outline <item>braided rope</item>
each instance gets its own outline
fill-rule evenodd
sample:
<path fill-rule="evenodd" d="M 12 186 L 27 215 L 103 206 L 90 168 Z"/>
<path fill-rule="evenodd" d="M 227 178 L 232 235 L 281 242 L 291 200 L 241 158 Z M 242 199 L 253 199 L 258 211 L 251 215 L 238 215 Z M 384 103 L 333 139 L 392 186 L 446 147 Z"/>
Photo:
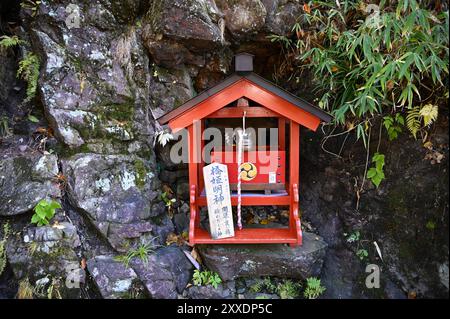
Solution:
<path fill-rule="evenodd" d="M 245 126 L 245 120 L 246 112 L 244 112 L 243 117 L 243 128 L 241 134 L 238 134 L 238 141 L 237 145 L 238 149 L 238 176 L 237 193 L 238 197 L 237 214 L 237 225 L 239 230 L 242 230 L 241 211 L 241 184 L 240 167 L 242 163 L 242 155 L 244 146 Z"/>

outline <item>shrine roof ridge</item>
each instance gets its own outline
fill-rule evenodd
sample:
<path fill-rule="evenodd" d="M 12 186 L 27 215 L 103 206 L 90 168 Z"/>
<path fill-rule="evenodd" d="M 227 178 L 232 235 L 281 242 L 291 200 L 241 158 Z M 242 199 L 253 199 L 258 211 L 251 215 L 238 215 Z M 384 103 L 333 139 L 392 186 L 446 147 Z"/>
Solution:
<path fill-rule="evenodd" d="M 272 82 L 267 80 L 253 72 L 240 72 L 232 74 L 216 85 L 204 91 L 173 110 L 157 118 L 157 120 L 161 125 L 165 124 L 193 108 L 210 97 L 216 94 L 237 82 L 243 79 L 249 81 L 278 96 L 301 109 L 317 117 L 324 122 L 330 122 L 332 118 L 330 114 L 297 96 L 283 89 Z"/>

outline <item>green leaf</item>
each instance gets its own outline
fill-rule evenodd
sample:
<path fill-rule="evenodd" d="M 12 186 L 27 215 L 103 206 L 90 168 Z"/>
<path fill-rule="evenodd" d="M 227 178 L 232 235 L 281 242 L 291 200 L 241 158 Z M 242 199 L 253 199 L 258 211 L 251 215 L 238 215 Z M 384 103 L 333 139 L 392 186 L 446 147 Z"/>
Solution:
<path fill-rule="evenodd" d="M 30 114 L 28 117 L 28 120 L 34 123 L 38 123 L 39 121 L 40 120 L 36 117 Z"/>
<path fill-rule="evenodd" d="M 399 113 L 397 113 L 396 116 L 396 122 L 400 124 L 400 125 L 404 125 L 405 123 L 404 117 Z"/>
<path fill-rule="evenodd" d="M 35 213 L 32 217 L 31 222 L 34 223 L 38 223 L 40 220 L 39 216 L 36 214 Z"/>
<path fill-rule="evenodd" d="M 62 208 L 59 202 L 52 200 L 54 201 L 51 201 L 49 205 L 49 209 L 56 210 L 54 209 Z"/>
<path fill-rule="evenodd" d="M 46 211 L 43 207 L 39 206 L 38 205 L 35 209 L 36 214 L 42 219 L 45 219 L 46 215 Z"/>
<path fill-rule="evenodd" d="M 394 123 L 394 119 L 390 116 L 387 116 L 383 117 L 384 121 L 383 123 L 386 129 L 389 129 L 392 125 Z"/>
<path fill-rule="evenodd" d="M 370 168 L 367 173 L 367 178 L 371 179 L 377 175 L 377 172 L 375 168 Z"/>
<path fill-rule="evenodd" d="M 55 213 L 55 209 L 60 208 L 61 208 L 61 205 L 57 202 L 53 200 L 49 201 L 45 199 L 43 199 L 36 205 L 34 209 L 35 213 L 32 217 L 32 218 L 31 222 L 34 223 L 38 222 L 38 226 L 40 226 L 48 224 L 50 219 L 53 218 L 53 217 Z"/>

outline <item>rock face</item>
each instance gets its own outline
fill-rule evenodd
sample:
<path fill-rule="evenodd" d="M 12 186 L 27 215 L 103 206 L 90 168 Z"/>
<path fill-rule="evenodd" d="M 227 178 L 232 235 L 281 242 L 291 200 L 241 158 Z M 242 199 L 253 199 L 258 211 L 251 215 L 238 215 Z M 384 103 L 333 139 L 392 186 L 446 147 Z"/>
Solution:
<path fill-rule="evenodd" d="M 80 298 L 80 284 L 85 283 L 85 272 L 80 267 L 80 262 L 76 252 L 81 244 L 76 228 L 69 222 L 62 222 L 55 226 L 28 227 L 21 233 L 17 233 L 7 241 L 7 255 L 9 263 L 17 280 L 24 280 L 30 283 L 35 289 L 35 294 L 43 293 L 35 297 L 46 298 L 49 287 L 53 287 L 55 293 L 59 293 L 64 298 Z"/>
<path fill-rule="evenodd" d="M 319 237 L 309 233 L 303 232 L 303 246 L 293 248 L 283 245 L 199 245 L 198 248 L 204 262 L 208 268 L 218 273 L 223 280 L 232 280 L 238 277 L 270 276 L 305 279 L 320 274 L 326 249 L 326 243 Z"/>
<path fill-rule="evenodd" d="M 190 279 L 192 269 L 192 265 L 179 248 L 174 247 L 160 248 L 148 258 L 148 262 L 146 263 L 139 259 L 133 260 L 131 265 L 138 275 L 144 284 L 151 298 L 158 299 L 177 299 L 177 292 L 180 293 L 183 291 Z"/>
<path fill-rule="evenodd" d="M 235 290 L 232 284 L 219 284 L 217 288 L 215 288 L 211 285 L 201 286 L 193 286 L 188 289 L 188 296 L 193 299 L 235 299 Z"/>
<path fill-rule="evenodd" d="M 215 9 L 211 1 L 189 0 L 163 0 L 154 2 L 146 15 L 144 23 L 145 23 L 144 37 L 146 46 L 152 55 L 156 56 L 156 62 L 160 64 L 159 56 L 155 53 L 160 51 L 155 46 L 160 40 L 164 39 L 164 43 L 170 48 L 164 50 L 169 50 L 178 51 L 178 55 L 172 60 L 180 62 L 195 62 L 200 65 L 205 63 L 200 59 L 196 59 L 190 54 L 190 50 L 195 51 L 202 51 L 211 50 L 222 42 L 222 33 L 218 26 L 214 21 L 214 14 Z"/>
<path fill-rule="evenodd" d="M 300 167 L 301 180 L 300 199 L 304 218 L 308 219 L 318 232 L 330 245 L 330 250 L 324 265 L 324 284 L 330 287 L 325 294 L 329 297 L 357 298 L 361 296 L 374 297 L 408 295 L 411 291 L 419 296 L 435 297 L 448 295 L 448 288 L 441 283 L 440 265 L 448 260 L 448 201 L 443 199 L 448 197 L 448 161 L 434 164 L 426 159 L 428 154 L 439 152 L 448 158 L 448 140 L 447 123 L 437 123 L 431 142 L 436 146 L 433 150 L 427 150 L 418 142 L 405 135 L 393 142 L 382 142 L 379 149 L 386 157 L 385 174 L 387 178 L 376 189 L 369 181 L 362 190 L 358 210 L 353 178 L 357 175 L 361 184 L 363 172 L 358 167 L 366 162 L 360 145 L 346 148 L 342 160 L 321 153 L 314 145 L 318 145 L 320 137 L 305 131 L 304 138 L 308 141 L 301 152 Z M 365 268 L 369 264 L 376 264 L 381 268 L 381 289 L 377 291 L 368 289 L 364 286 Z M 358 249 L 367 249 L 368 257 L 361 262 L 355 259 Z M 361 234 L 358 242 L 348 242 L 348 236 L 356 231 Z M 374 240 L 378 244 L 383 257 L 381 262 L 375 247 Z M 334 147 L 341 144 L 337 143 L 329 149 L 338 152 Z M 429 261 L 422 259 L 426 255 Z M 309 174 L 312 169 L 315 173 Z"/>
<path fill-rule="evenodd" d="M 0 162 L 0 216 L 10 216 L 24 213 L 31 210 L 41 199 L 60 196 L 60 190 L 57 184 L 53 180 L 58 173 L 57 157 L 54 155 L 42 155 L 38 153 L 22 153 L 20 151 L 13 153 L 1 153 Z"/>
<path fill-rule="evenodd" d="M 260 0 L 237 1 L 227 0 L 218 0 L 218 7 L 223 11 L 225 16 L 224 18 L 226 27 L 233 36 L 237 37 L 250 36 L 256 34 L 264 26 L 266 18 L 267 12 L 266 8 Z"/>
<path fill-rule="evenodd" d="M 294 0 L 260 0 L 264 3 L 267 12 L 266 23 L 265 27 L 269 33 L 280 35 L 287 35 L 292 33 L 292 28 L 297 21 L 298 23 L 298 17 L 303 13 L 302 6 L 303 4 L 298 1 Z"/>
<path fill-rule="evenodd" d="M 135 6 L 125 2 L 78 3 L 74 14 L 79 22 L 78 28 L 66 23 L 67 16 L 66 9 L 71 1 L 61 1 L 57 3 L 41 3 L 39 12 L 33 20 L 35 26 L 32 30 L 34 44 L 39 50 L 44 62 L 40 86 L 42 101 L 56 134 L 64 144 L 73 149 L 83 148 L 95 151 L 112 153 L 128 151 L 149 153 L 149 147 L 144 142 L 140 143 L 138 149 L 132 148 L 136 141 L 145 141 L 153 130 L 149 123 L 148 110 L 149 84 L 148 60 L 140 43 L 137 27 L 130 25 L 122 25 L 125 21 L 123 14 L 136 12 Z M 130 22 L 135 18 L 129 15 L 126 20 Z"/>
<path fill-rule="evenodd" d="M 138 258 L 133 258 L 127 268 L 122 262 L 117 261 L 111 256 L 97 256 L 89 260 L 87 264 L 89 270 L 102 296 L 109 299 L 124 298 L 138 298 L 148 296 L 155 299 L 177 299 L 177 294 L 182 292 L 190 279 L 191 265 L 179 248 L 173 247 L 166 247 L 157 250 L 156 252 L 149 254 L 147 260 L 143 260 Z"/>
<path fill-rule="evenodd" d="M 138 294 L 141 290 L 139 281 L 136 274 L 132 268 L 128 268 L 121 262 L 117 261 L 116 262 L 112 256 L 97 256 L 92 259 L 88 260 L 87 265 L 88 269 L 94 280 L 103 298 L 108 299 L 128 299 L 138 297 Z"/>
<path fill-rule="evenodd" d="M 68 178 L 68 185 L 74 206 L 86 212 L 103 235 L 107 237 L 113 247 L 123 251 L 126 240 L 139 237 L 143 234 L 148 233 L 152 230 L 152 226 L 148 219 L 162 213 L 158 210 L 152 209 L 152 201 L 156 200 L 158 182 L 154 178 L 150 164 L 135 156 L 87 154 L 80 154 L 63 161 L 63 170 Z"/>
<path fill-rule="evenodd" d="M 0 104 L 7 100 L 8 94 L 15 82 L 15 67 L 17 67 L 13 56 L 9 51 L 0 49 L 0 61 L 6 62 L 0 64 L 0 83 L 2 83 L 0 90 Z"/>

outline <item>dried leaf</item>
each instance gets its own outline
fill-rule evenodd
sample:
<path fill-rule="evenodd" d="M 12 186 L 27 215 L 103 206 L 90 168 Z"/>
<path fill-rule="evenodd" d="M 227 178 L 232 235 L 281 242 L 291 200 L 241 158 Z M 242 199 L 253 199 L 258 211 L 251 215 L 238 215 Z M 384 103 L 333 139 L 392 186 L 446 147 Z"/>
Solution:
<path fill-rule="evenodd" d="M 423 146 L 425 148 L 429 150 L 432 150 L 433 146 L 432 142 L 430 141 L 428 141 L 424 143 Z"/>
<path fill-rule="evenodd" d="M 313 228 L 308 222 L 304 221 L 302 221 L 301 225 L 302 223 L 302 227 L 303 225 L 307 230 L 312 231 L 313 229 Z"/>
<path fill-rule="evenodd" d="M 172 189 L 166 184 L 163 184 L 162 187 L 162 191 L 167 193 L 168 194 L 172 195 L 174 193 Z"/>
<path fill-rule="evenodd" d="M 178 243 L 178 237 L 175 233 L 171 232 L 173 233 L 169 233 L 166 240 L 166 245 L 168 246 L 174 243 Z"/>
<path fill-rule="evenodd" d="M 84 269 L 82 270 L 86 269 L 87 263 L 86 264 L 86 259 L 84 258 L 82 258 L 80 264 L 81 269 Z"/>
<path fill-rule="evenodd" d="M 245 222 L 246 220 L 246 224 L 255 224 L 255 220 L 254 220 L 253 216 L 247 216 Z"/>
<path fill-rule="evenodd" d="M 387 89 L 390 91 L 394 88 L 394 82 L 392 80 L 388 80 L 386 84 Z"/>
<path fill-rule="evenodd" d="M 426 154 L 424 158 L 426 160 L 430 160 L 430 161 L 432 165 L 436 164 L 440 164 L 441 162 L 444 158 L 444 154 L 441 153 L 436 151 L 431 151 L 431 152 Z"/>
<path fill-rule="evenodd" d="M 303 10 L 307 13 L 309 14 L 311 13 L 311 9 L 310 7 L 306 2 L 303 6 Z"/>
<path fill-rule="evenodd" d="M 202 264 L 202 260 L 196 248 L 194 246 L 194 249 L 190 252 L 192 253 L 190 253 L 193 258 L 199 263 Z"/>
<path fill-rule="evenodd" d="M 411 291 L 409 292 L 408 293 L 408 299 L 416 299 L 417 297 L 417 293 L 415 291 Z"/>

